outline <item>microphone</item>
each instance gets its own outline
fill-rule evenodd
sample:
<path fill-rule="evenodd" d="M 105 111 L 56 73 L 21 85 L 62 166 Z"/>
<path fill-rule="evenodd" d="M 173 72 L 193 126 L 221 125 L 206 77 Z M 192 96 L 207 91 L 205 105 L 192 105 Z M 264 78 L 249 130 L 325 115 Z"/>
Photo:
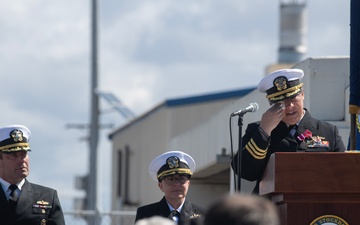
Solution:
<path fill-rule="evenodd" d="M 259 109 L 259 105 L 255 102 L 253 103 L 249 103 L 249 106 L 245 107 L 247 108 L 244 108 L 232 113 L 231 116 L 231 117 L 239 115 L 240 116 L 241 116 L 247 113 L 248 112 L 255 112 Z"/>

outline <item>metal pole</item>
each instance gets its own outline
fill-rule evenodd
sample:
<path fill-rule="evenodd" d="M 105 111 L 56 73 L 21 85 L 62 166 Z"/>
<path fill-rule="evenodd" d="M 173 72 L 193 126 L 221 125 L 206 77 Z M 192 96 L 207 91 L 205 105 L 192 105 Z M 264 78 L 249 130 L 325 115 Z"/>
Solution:
<path fill-rule="evenodd" d="M 242 164 L 242 135 L 243 119 L 243 115 L 240 115 L 238 118 L 238 127 L 239 131 L 238 138 L 238 150 L 237 167 L 237 178 L 238 178 L 237 182 L 237 186 L 235 184 L 236 189 L 235 191 L 239 193 L 241 193 L 241 182 L 242 168 L 241 170 Z"/>
<path fill-rule="evenodd" d="M 89 169 L 86 202 L 86 210 L 93 210 L 97 211 L 97 151 L 99 132 L 99 101 L 98 96 L 96 92 L 98 80 L 97 79 L 98 68 L 97 63 L 97 0 L 92 0 L 91 15 L 91 79 L 91 110 L 90 133 L 90 138 L 89 142 L 90 152 Z M 97 219 L 97 212 L 94 218 L 89 218 L 88 224 L 96 224 Z"/>

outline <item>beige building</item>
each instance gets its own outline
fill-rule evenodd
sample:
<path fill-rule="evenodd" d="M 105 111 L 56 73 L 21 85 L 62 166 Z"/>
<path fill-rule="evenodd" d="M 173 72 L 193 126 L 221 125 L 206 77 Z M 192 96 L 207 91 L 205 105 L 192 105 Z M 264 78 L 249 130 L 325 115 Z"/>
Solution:
<path fill-rule="evenodd" d="M 230 127 L 234 152 L 237 148 L 239 130 L 237 117 L 230 118 L 231 113 L 256 101 L 260 107 L 256 113 L 247 113 L 243 118 L 243 132 L 245 131 L 247 124 L 256 120 L 260 120 L 262 114 L 269 107 L 265 96 L 254 88 L 248 89 L 238 90 L 192 97 L 167 100 L 140 116 L 114 131 L 109 136 L 112 141 L 112 210 L 133 210 L 139 206 L 158 201 L 162 198 L 163 194 L 148 174 L 148 167 L 153 158 L 162 153 L 171 150 L 181 150 L 191 155 L 195 159 L 197 167 L 192 179 L 188 197 L 193 202 L 206 206 L 217 196 L 234 191 L 234 176 L 230 166 L 231 154 Z M 314 117 L 327 121 L 337 126 L 345 144 L 347 146 L 350 127 L 350 115 L 348 111 L 349 81 L 349 57 L 327 57 L 325 58 L 309 58 L 295 65 L 294 68 L 304 69 L 305 75 L 303 79 L 305 95 L 305 106 Z M 242 192 L 251 192 L 254 184 L 242 179 Z"/>

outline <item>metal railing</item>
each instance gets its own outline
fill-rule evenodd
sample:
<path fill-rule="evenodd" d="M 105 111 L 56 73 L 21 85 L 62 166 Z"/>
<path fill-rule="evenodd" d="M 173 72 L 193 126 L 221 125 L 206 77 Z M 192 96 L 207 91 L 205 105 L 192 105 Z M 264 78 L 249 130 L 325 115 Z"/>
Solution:
<path fill-rule="evenodd" d="M 79 210 L 77 211 L 64 211 L 65 221 L 66 225 L 85 225 L 89 224 L 102 225 L 133 225 L 135 220 L 136 211 L 115 211 L 103 212 L 92 210 Z"/>

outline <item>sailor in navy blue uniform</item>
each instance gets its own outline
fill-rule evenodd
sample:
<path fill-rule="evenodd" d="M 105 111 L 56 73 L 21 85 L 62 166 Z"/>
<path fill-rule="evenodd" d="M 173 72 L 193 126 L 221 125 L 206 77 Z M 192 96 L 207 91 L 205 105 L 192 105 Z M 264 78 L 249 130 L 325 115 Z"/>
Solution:
<path fill-rule="evenodd" d="M 0 225 L 65 225 L 64 217 L 58 196 L 56 190 L 29 182 L 26 178 L 29 174 L 29 157 L 28 153 L 30 150 L 29 142 L 31 133 L 27 127 L 20 125 L 12 125 L 0 128 Z"/>
<path fill-rule="evenodd" d="M 304 108 L 304 97 L 303 84 L 301 80 L 304 75 L 303 71 L 299 69 L 282 69 L 271 73 L 263 78 L 258 85 L 258 91 L 265 93 L 270 105 L 269 109 L 262 115 L 261 121 L 250 123 L 247 127 L 244 135 L 242 138 L 242 147 L 241 152 L 242 156 L 241 169 L 241 177 L 250 181 L 258 181 L 253 192 L 258 194 L 259 188 L 259 184 L 271 154 L 278 151 L 285 152 L 340 152 L 345 151 L 345 147 L 340 135 L 337 127 L 328 123 L 312 117 L 308 110 Z M 238 171 L 238 161 L 239 153 L 238 151 L 231 164 L 236 174 Z"/>
<path fill-rule="evenodd" d="M 205 212 L 205 208 L 204 208 L 189 201 L 186 197 L 190 183 L 190 179 L 193 174 L 196 166 L 195 162 L 191 156 L 181 151 L 171 151 L 160 155 L 153 160 L 149 167 L 150 176 L 157 182 L 160 189 L 164 193 L 164 197 L 158 202 L 139 207 L 136 214 L 135 222 L 141 219 L 156 216 L 160 216 L 168 218 L 175 221 L 179 225 L 190 224 L 191 220 L 201 220 Z"/>

